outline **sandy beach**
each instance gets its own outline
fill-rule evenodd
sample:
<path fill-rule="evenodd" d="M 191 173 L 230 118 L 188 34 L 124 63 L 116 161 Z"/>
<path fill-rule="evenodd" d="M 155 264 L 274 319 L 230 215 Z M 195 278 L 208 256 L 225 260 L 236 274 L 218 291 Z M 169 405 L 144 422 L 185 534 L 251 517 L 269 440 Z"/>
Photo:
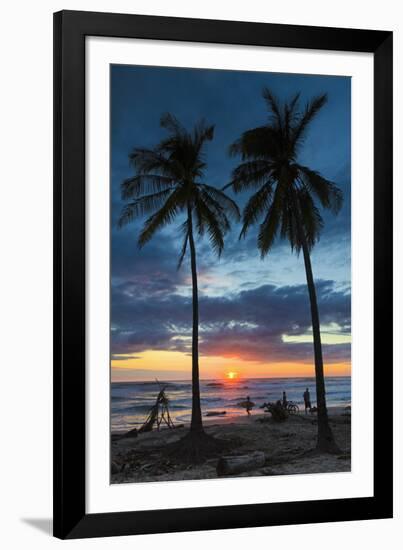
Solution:
<path fill-rule="evenodd" d="M 182 464 L 169 458 L 165 451 L 167 445 L 181 439 L 188 430 L 188 426 L 139 434 L 137 437 L 125 437 L 120 433 L 113 433 L 111 440 L 111 483 L 122 483 L 217 478 L 217 463 L 221 456 L 251 455 L 257 451 L 264 452 L 264 464 L 257 468 L 236 475 L 245 476 L 305 474 L 333 472 L 346 472 L 351 470 L 351 418 L 349 412 L 340 407 L 329 408 L 329 417 L 331 426 L 341 451 L 340 455 L 317 454 L 309 452 L 314 448 L 317 434 L 317 415 L 300 413 L 291 416 L 284 422 L 274 422 L 270 414 L 266 414 L 241 417 L 214 417 L 204 418 L 205 432 L 217 438 L 230 440 L 233 444 L 231 449 L 215 456 L 198 465 Z"/>

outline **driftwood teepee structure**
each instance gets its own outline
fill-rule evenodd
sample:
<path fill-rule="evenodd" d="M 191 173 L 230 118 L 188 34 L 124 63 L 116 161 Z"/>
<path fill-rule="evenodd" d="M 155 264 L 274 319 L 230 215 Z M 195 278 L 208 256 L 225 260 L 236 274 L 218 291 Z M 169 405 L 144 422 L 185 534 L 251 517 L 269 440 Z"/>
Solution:
<path fill-rule="evenodd" d="M 165 387 L 161 388 L 156 399 L 155 404 L 151 408 L 149 412 L 148 416 L 146 420 L 139 430 L 139 433 L 142 433 L 152 431 L 155 423 L 157 426 L 157 430 L 159 430 L 162 423 L 164 423 L 171 429 L 175 427 L 170 415 L 169 410 L 169 401 L 165 393 Z"/>

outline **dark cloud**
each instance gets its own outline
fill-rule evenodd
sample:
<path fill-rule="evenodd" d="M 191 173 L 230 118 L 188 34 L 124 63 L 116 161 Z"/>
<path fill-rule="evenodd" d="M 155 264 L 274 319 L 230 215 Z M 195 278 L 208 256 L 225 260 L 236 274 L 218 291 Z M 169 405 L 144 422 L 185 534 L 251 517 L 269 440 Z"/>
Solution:
<path fill-rule="evenodd" d="M 128 295 L 132 292 L 144 295 L 151 295 L 163 293 L 172 293 L 185 282 L 187 275 L 185 270 L 177 270 L 177 266 L 180 244 L 166 232 L 160 232 L 153 240 L 140 250 L 137 244 L 137 239 L 139 232 L 139 224 L 133 224 L 120 231 L 118 237 L 113 238 L 111 254 L 111 268 L 112 282 L 122 284 L 121 290 Z"/>
<path fill-rule="evenodd" d="M 200 352 L 205 355 L 218 355 L 235 356 L 250 360 L 271 361 L 307 361 L 312 359 L 312 345 L 304 343 L 285 343 L 282 338 L 283 334 L 295 336 L 307 334 L 311 325 L 308 295 L 306 285 L 284 286 L 265 285 L 254 289 L 242 291 L 230 297 L 201 297 L 200 302 Z M 178 295 L 146 297 L 136 294 L 127 295 L 124 285 L 113 288 L 112 301 L 112 316 L 114 320 L 114 330 L 112 334 L 112 353 L 139 353 L 148 349 L 190 352 L 191 318 L 191 298 Z M 337 289 L 333 281 L 318 281 L 316 285 L 322 325 L 337 323 L 341 333 L 350 334 L 350 294 Z M 325 359 L 331 362 L 349 360 L 351 346 L 342 344 L 324 346 Z"/>

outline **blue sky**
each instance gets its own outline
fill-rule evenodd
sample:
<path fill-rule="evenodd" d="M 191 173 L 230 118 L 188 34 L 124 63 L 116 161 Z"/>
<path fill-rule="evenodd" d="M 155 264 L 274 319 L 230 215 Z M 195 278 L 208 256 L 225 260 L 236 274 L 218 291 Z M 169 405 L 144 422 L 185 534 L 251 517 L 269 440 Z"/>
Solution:
<path fill-rule="evenodd" d="M 346 77 L 316 76 L 253 72 L 113 65 L 111 69 L 111 189 L 112 211 L 111 243 L 112 319 L 112 353 L 115 374 L 135 379 L 136 359 L 151 351 L 188 353 L 191 315 L 190 306 L 189 264 L 187 259 L 178 273 L 176 268 L 180 247 L 178 232 L 180 221 L 165 229 L 140 251 L 136 243 L 142 219 L 118 231 L 116 222 L 123 205 L 120 196 L 120 183 L 133 174 L 127 157 L 134 147 L 153 147 L 166 133 L 159 125 L 160 115 L 171 112 L 189 129 L 202 118 L 215 126 L 214 140 L 207 144 L 205 182 L 220 188 L 227 184 L 238 159 L 228 157 L 228 147 L 245 130 L 264 124 L 269 117 L 261 95 L 262 87 L 267 87 L 281 99 L 287 99 L 297 91 L 301 91 L 301 106 L 313 95 L 328 92 L 328 103 L 313 122 L 298 160 L 338 184 L 344 193 L 344 206 L 337 217 L 324 212 L 325 228 L 312 256 L 314 275 L 317 282 L 321 317 L 324 333 L 324 355 L 328 363 L 348 363 L 350 359 L 350 194 L 350 79 Z M 245 240 L 238 241 L 240 226 L 235 226 L 227 237 L 225 249 L 220 261 L 211 253 L 207 240 L 197 241 L 197 248 L 200 289 L 201 353 L 207 357 L 219 357 L 220 347 L 232 349 L 237 360 L 263 362 L 270 374 L 270 363 L 293 362 L 306 364 L 312 361 L 309 309 L 303 260 L 292 253 L 287 242 L 278 241 L 267 259 L 261 260 L 256 248 L 256 229 L 251 230 Z M 242 208 L 246 195 L 234 197 Z M 144 370 L 144 362 L 139 361 L 139 372 Z"/>

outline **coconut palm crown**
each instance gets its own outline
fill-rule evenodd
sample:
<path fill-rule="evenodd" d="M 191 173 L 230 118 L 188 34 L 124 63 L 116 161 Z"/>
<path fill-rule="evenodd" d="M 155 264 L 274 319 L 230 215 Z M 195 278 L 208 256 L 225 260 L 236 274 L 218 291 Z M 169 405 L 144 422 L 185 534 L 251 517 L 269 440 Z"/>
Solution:
<path fill-rule="evenodd" d="M 192 229 L 192 220 L 200 237 L 207 233 L 213 250 L 220 256 L 224 247 L 224 236 L 230 228 L 230 219 L 239 219 L 239 211 L 236 203 L 223 192 L 217 188 L 201 182 L 206 166 L 203 150 L 205 142 L 214 139 L 214 125 L 207 126 L 204 121 L 200 121 L 190 134 L 174 116 L 168 113 L 161 116 L 160 125 L 170 134 L 153 149 L 135 148 L 129 157 L 136 174 L 122 183 L 121 188 L 122 199 L 127 202 L 122 211 L 118 223 L 120 227 L 132 221 L 136 218 L 148 215 L 138 241 L 139 246 L 143 247 L 153 237 L 156 232 L 172 222 L 181 212 L 187 216 L 181 227 L 183 238 L 178 267 L 180 267 L 184 258 Z"/>
<path fill-rule="evenodd" d="M 268 120 L 265 125 L 245 131 L 241 136 L 230 148 L 230 154 L 241 156 L 241 164 L 233 171 L 231 181 L 225 188 L 230 187 L 237 193 L 254 190 L 243 211 L 241 237 L 245 237 L 251 226 L 259 223 L 257 245 L 262 257 L 269 253 L 277 237 L 287 239 L 295 252 L 303 251 L 308 290 L 310 300 L 314 346 L 316 383 L 318 410 L 318 450 L 333 452 L 338 452 L 327 417 L 321 338 L 318 307 L 310 257 L 310 252 L 320 236 L 324 222 L 319 208 L 327 209 L 337 214 L 342 206 L 343 198 L 341 190 L 333 183 L 315 171 L 299 163 L 298 156 L 307 134 L 311 122 L 327 102 L 327 94 L 316 96 L 301 109 L 299 103 L 300 93 L 296 94 L 291 100 L 281 104 L 269 89 L 265 88 L 262 93 L 268 109 Z"/>
<path fill-rule="evenodd" d="M 251 226 L 261 221 L 258 236 L 258 246 L 262 256 L 266 255 L 272 247 L 277 236 L 288 239 L 293 250 L 300 251 L 302 247 L 301 234 L 298 228 L 298 218 L 300 218 L 309 252 L 319 238 L 323 221 L 318 205 L 337 214 L 342 205 L 343 199 L 342 192 L 335 184 L 308 167 L 298 163 L 298 154 L 305 140 L 309 125 L 327 101 L 326 93 L 315 98 L 299 111 L 299 93 L 282 106 L 272 93 L 265 87 L 263 94 L 269 113 L 268 124 L 246 131 L 230 148 L 231 155 L 240 155 L 243 162 L 233 172 L 231 181 L 226 187 L 231 186 L 236 193 L 258 188 L 257 192 L 252 195 L 244 208 L 243 215 L 241 236 L 245 237 Z"/>

